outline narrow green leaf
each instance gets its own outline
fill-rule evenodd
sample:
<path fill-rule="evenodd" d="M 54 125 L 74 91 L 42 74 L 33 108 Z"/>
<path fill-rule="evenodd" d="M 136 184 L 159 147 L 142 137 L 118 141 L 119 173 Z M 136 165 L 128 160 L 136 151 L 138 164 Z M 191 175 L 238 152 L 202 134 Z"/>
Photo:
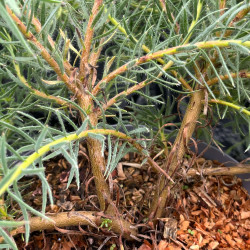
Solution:
<path fill-rule="evenodd" d="M 108 177 L 113 170 L 113 168 L 116 158 L 118 148 L 119 144 L 119 140 L 117 139 L 114 147 L 113 150 L 112 158 L 109 166 L 106 166 L 106 172 L 105 170 L 106 174 L 106 178 L 108 178 Z"/>
<path fill-rule="evenodd" d="M 27 210 L 27 208 L 21 203 L 19 203 L 19 205 L 22 211 L 23 219 L 25 221 L 29 221 L 29 216 Z M 29 223 L 25 223 L 25 241 L 27 245 L 29 241 L 30 231 L 30 225 Z M 13 185 L 13 189 L 16 194 L 17 197 L 21 200 L 22 200 L 22 197 L 17 184 L 17 181 L 14 181 Z"/>
<path fill-rule="evenodd" d="M 231 83 L 234 88 L 235 86 L 234 81 L 230 73 L 230 70 L 229 70 L 224 58 L 223 57 L 222 53 L 221 52 L 220 48 L 216 47 L 216 49 L 218 53 L 219 57 L 224 69 L 225 69 L 226 72 L 229 77 Z"/>
<path fill-rule="evenodd" d="M 65 137 L 67 136 L 67 133 L 65 128 L 64 123 L 62 119 L 60 111 L 59 113 L 58 110 L 55 110 L 55 112 L 58 118 L 60 124 Z"/>
<path fill-rule="evenodd" d="M 65 158 L 70 164 L 71 166 L 77 168 L 78 166 L 78 165 L 75 159 L 66 151 L 64 147 L 62 147 L 61 150 L 62 153 Z"/>
<path fill-rule="evenodd" d="M 42 145 L 42 141 L 43 142 L 45 137 L 46 137 L 48 131 L 48 127 L 46 126 L 45 126 L 37 139 L 35 145 L 35 150 L 37 153 L 39 149 Z"/>
<path fill-rule="evenodd" d="M 35 140 L 29 136 L 29 135 L 25 133 L 20 129 L 6 122 L 0 120 L 0 124 L 6 127 L 6 128 L 10 129 L 15 132 L 19 134 L 29 141 L 33 143 L 35 143 Z"/>
<path fill-rule="evenodd" d="M 35 55 L 31 49 L 29 45 L 25 39 L 22 34 L 19 30 L 15 23 L 9 15 L 8 12 L 7 12 L 3 2 L 1 0 L 0 5 L 0 14 L 5 21 L 8 26 L 12 32 L 16 37 L 22 44 L 28 53 L 34 56 L 35 58 Z"/>
<path fill-rule="evenodd" d="M 58 10 L 61 6 L 59 5 L 57 5 L 56 8 L 53 9 L 49 16 L 48 18 L 47 16 L 45 23 L 43 25 L 41 30 L 38 35 L 40 35 L 52 19 L 55 15 Z"/>
<path fill-rule="evenodd" d="M 61 151 L 66 160 L 70 163 L 71 167 L 70 173 L 67 184 L 67 189 L 71 183 L 74 176 L 75 176 L 78 189 L 80 185 L 79 174 L 79 170 L 78 166 L 77 157 L 75 158 L 71 155 L 62 147 Z M 73 147 L 72 146 L 71 142 L 69 147 Z"/>
<path fill-rule="evenodd" d="M 104 5 L 102 5 L 100 9 L 99 10 L 99 11 L 95 17 L 92 23 L 91 27 L 93 28 L 100 19 L 104 11 Z"/>
<path fill-rule="evenodd" d="M 21 15 L 21 13 L 18 5 L 16 1 L 17 0 L 8 0 L 7 3 L 11 10 L 12 8 L 13 12 L 19 16 Z"/>
<path fill-rule="evenodd" d="M 14 250 L 18 250 L 18 249 L 15 242 L 14 241 L 12 237 L 8 235 L 6 231 L 1 227 L 0 228 L 0 235 L 2 235 L 2 238 L 3 236 L 5 242 L 10 246 L 7 246 Z"/>
<path fill-rule="evenodd" d="M 77 136 L 78 135 L 82 132 L 85 131 L 89 122 L 89 120 L 90 119 L 86 118 L 79 129 L 76 131 Z"/>
<path fill-rule="evenodd" d="M 17 227 L 21 226 L 27 223 L 28 222 L 22 221 L 13 221 L 1 220 L 0 223 L 0 227 L 6 228 L 10 228 Z"/>
<path fill-rule="evenodd" d="M 137 128 L 129 132 L 129 135 L 137 134 L 142 133 L 148 133 L 149 131 L 150 130 L 146 127 L 141 127 Z"/>
<path fill-rule="evenodd" d="M 1 141 L 1 145 L 0 143 L 1 146 L 0 153 L 2 166 L 0 166 L 1 167 L 3 168 L 3 172 L 5 175 L 8 171 L 6 156 L 6 141 L 5 134 L 2 134 L 1 139 L 0 137 Z"/>

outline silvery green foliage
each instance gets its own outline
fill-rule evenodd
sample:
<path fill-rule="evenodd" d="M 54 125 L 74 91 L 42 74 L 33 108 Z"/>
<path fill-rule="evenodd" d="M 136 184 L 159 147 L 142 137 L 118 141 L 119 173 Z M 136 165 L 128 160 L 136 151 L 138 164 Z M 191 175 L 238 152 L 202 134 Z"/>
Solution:
<path fill-rule="evenodd" d="M 70 37 L 73 48 L 67 56 L 71 63 L 78 67 L 77 59 L 84 37 L 88 19 L 92 9 L 93 1 L 81 0 L 64 1 L 54 0 L 19 0 L 0 0 L 0 131 L 1 135 L 0 146 L 0 175 L 9 178 L 17 163 L 25 160 L 31 152 L 38 151 L 40 147 L 56 139 L 75 133 L 80 134 L 89 126 L 87 112 L 76 104 L 72 95 L 59 80 L 51 68 L 40 55 L 40 51 L 25 39 L 6 11 L 5 4 L 9 6 L 27 26 L 28 30 L 34 33 L 39 42 L 49 51 L 63 72 L 65 36 Z M 188 30 L 192 22 L 196 17 L 198 0 L 168 0 L 166 6 L 166 14 L 162 9 L 159 1 L 153 0 L 138 1 L 124 0 L 117 1 L 105 0 L 99 14 L 94 21 L 95 34 L 93 39 L 96 52 L 99 46 L 105 45 L 98 63 L 98 81 L 117 68 L 128 62 L 135 63 L 135 59 L 146 54 L 141 48 L 145 43 L 150 49 L 150 53 L 180 45 L 191 35 L 190 40 L 191 45 L 198 42 L 222 39 L 230 23 L 240 11 L 249 6 L 249 1 L 227 0 L 227 8 L 221 16 L 218 8 L 219 0 L 204 0 L 201 16 L 191 31 Z M 196 83 L 202 84 L 203 79 L 197 79 L 193 69 L 197 61 L 202 65 L 211 64 L 206 74 L 209 79 L 232 72 L 237 72 L 249 68 L 249 49 L 233 44 L 229 48 L 206 50 L 192 50 L 169 56 L 164 56 L 165 63 L 170 60 L 175 62 L 168 71 L 162 71 L 161 65 L 155 61 L 150 61 L 129 70 L 108 83 L 94 99 L 95 105 L 99 107 L 115 95 L 144 80 L 151 81 L 158 85 L 162 91 L 166 89 L 182 95 L 188 94 L 187 90 L 181 88 L 181 83 L 170 71 L 175 70 L 192 86 Z M 147 133 L 147 138 L 154 138 L 154 130 L 158 131 L 162 126 L 167 124 L 171 127 L 179 126 L 175 121 L 174 102 L 171 98 L 152 94 L 152 89 L 148 86 L 142 90 L 136 91 L 133 97 L 121 96 L 117 103 L 104 112 L 97 125 L 98 128 L 112 128 L 107 123 L 105 115 L 117 115 L 113 118 L 117 123 L 116 129 L 137 138 L 145 149 L 149 148 L 156 141 L 143 141 L 145 129 Z M 44 161 L 61 154 L 71 165 L 68 187 L 74 176 L 79 187 L 78 157 L 79 142 L 53 146 L 50 153 L 44 156 L 23 172 L 20 178 L 27 175 L 37 175 L 42 182 L 43 202 L 41 213 L 24 203 L 21 193 L 20 179 L 16 180 L 8 190 L 8 195 L 19 204 L 25 219 L 28 219 L 28 212 L 44 217 L 47 202 L 53 203 L 51 191 L 44 174 Z M 248 79 L 238 77 L 221 82 L 208 88 L 208 93 L 212 98 L 230 101 L 243 107 L 249 105 L 250 87 Z M 107 144 L 108 156 L 105 175 L 107 176 L 112 172 L 123 155 L 133 149 L 123 142 L 120 147 L 118 142 L 97 134 L 90 135 L 101 142 L 104 150 Z M 217 105 L 213 114 L 219 118 L 231 117 L 236 128 L 240 131 L 242 122 L 250 126 L 249 118 L 241 112 Z M 248 16 L 233 25 L 231 35 L 225 39 L 238 39 L 250 41 Z M 60 107 L 54 102 L 37 96 L 32 89 L 36 89 L 48 95 L 58 96 L 73 108 Z M 1 246 L 16 249 L 13 239 L 8 235 L 8 231 L 0 226 L 0 233 L 7 243 Z M 33 15 L 40 20 L 42 28 L 38 35 L 32 23 Z M 114 17 L 122 28 L 126 31 L 126 35 L 109 20 L 109 16 Z M 214 67 L 209 57 L 214 53 L 218 53 L 218 65 Z M 19 66 L 21 75 L 25 77 L 29 87 L 22 82 L 18 76 L 15 65 Z M 141 105 L 134 101 L 138 95 L 144 98 L 146 105 Z M 78 123 L 80 112 L 87 118 L 83 124 Z M 250 139 L 248 134 L 244 142 L 248 151 Z M 48 38 L 49 34 L 54 39 L 55 47 L 51 46 Z M 27 223 L 25 239 L 28 243 L 29 227 Z M 126 124 L 134 125 L 134 131 L 128 131 Z M 19 9 L 20 4 L 27 7 L 29 11 Z M 57 83 L 49 86 L 45 81 Z M 162 78 L 157 77 L 159 73 L 163 74 Z M 11 226 L 18 226 L 15 221 Z M 9 198 L 5 202 L 9 205 Z M 3 180 L 0 185 L 4 185 Z"/>

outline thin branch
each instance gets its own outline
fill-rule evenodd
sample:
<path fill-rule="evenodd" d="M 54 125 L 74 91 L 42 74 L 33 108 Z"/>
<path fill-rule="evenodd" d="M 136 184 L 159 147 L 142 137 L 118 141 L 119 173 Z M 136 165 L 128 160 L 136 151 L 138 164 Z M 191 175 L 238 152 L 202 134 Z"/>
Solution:
<path fill-rule="evenodd" d="M 237 110 L 240 112 L 241 112 L 247 115 L 248 116 L 250 116 L 250 111 L 247 110 L 247 109 L 237 105 L 230 102 L 228 102 L 221 100 L 216 99 L 216 100 L 214 99 L 209 100 L 210 103 L 215 103 L 227 106 Z"/>
<path fill-rule="evenodd" d="M 69 106 L 69 104 L 65 101 L 57 97 L 50 95 L 45 94 L 45 93 L 38 90 L 32 87 L 27 81 L 25 77 L 21 74 L 20 69 L 18 65 L 14 63 L 14 65 L 17 75 L 19 79 L 25 86 L 29 88 L 31 92 L 38 96 L 48 100 L 54 101 L 62 106 Z M 73 108 L 75 108 L 74 106 Z"/>
<path fill-rule="evenodd" d="M 167 173 L 160 168 L 152 159 L 143 153 L 144 149 L 140 144 L 136 142 L 136 140 L 125 134 L 121 132 L 115 131 L 117 130 L 103 129 L 91 129 L 93 130 L 88 130 L 84 131 L 79 134 L 73 133 L 67 136 L 68 137 L 63 137 L 53 141 L 43 146 L 35 152 L 26 158 L 25 161 L 18 165 L 15 170 L 10 177 L 8 175 L 8 179 L 3 178 L 4 182 L 2 183 L 4 183 L 0 190 L 0 196 L 5 192 L 10 185 L 21 175 L 22 171 L 29 167 L 32 163 L 38 159 L 51 150 L 51 148 L 58 144 L 63 143 L 65 143 L 81 139 L 89 136 L 89 134 L 93 134 L 112 135 L 119 138 L 127 141 L 142 154 L 147 158 L 151 166 L 162 173 L 166 177 L 172 181 L 172 180 Z"/>
<path fill-rule="evenodd" d="M 235 23 L 239 21 L 247 15 L 250 10 L 250 7 L 246 7 L 248 8 L 241 10 L 231 22 L 230 21 L 229 27 L 233 27 L 235 24 Z M 233 31 L 234 30 L 227 30 L 224 36 L 225 37 L 227 37 L 231 35 Z"/>
<path fill-rule="evenodd" d="M 83 98 L 82 94 L 80 92 L 76 86 L 69 81 L 69 77 L 64 73 L 62 73 L 60 68 L 58 64 L 50 54 L 31 32 L 27 32 L 27 28 L 23 22 L 16 16 L 8 6 L 6 6 L 6 9 L 10 16 L 16 24 L 19 29 L 21 32 L 26 38 L 28 40 L 35 45 L 40 52 L 45 61 L 49 64 L 61 80 L 65 83 L 69 90 L 70 90 L 79 98 Z"/>
<path fill-rule="evenodd" d="M 196 90 L 198 91 L 192 93 L 190 101 L 188 106 L 185 112 L 185 115 L 182 122 L 176 138 L 171 151 L 167 160 L 167 164 L 171 178 L 173 173 L 177 168 L 180 164 L 183 158 L 187 144 L 191 137 L 195 129 L 197 121 L 200 115 L 202 108 L 202 101 L 204 97 L 204 91 L 200 90 Z M 160 178 L 159 183 L 158 190 L 155 194 L 153 202 L 150 211 L 152 215 L 156 210 L 155 217 L 156 218 L 162 217 L 165 205 L 168 195 L 168 188 L 164 188 L 165 186 L 165 182 L 164 178 Z"/>
<path fill-rule="evenodd" d="M 212 41 L 200 42 L 193 44 L 187 44 L 181 45 L 163 50 L 141 57 L 140 58 L 127 63 L 120 67 L 115 70 L 102 79 L 95 87 L 93 90 L 93 95 L 96 95 L 100 90 L 103 85 L 105 85 L 119 75 L 134 67 L 142 64 L 152 60 L 155 60 L 164 56 L 165 55 L 172 55 L 199 49 L 207 49 L 217 47 L 228 47 L 232 45 L 233 44 L 238 44 L 246 47 L 250 47 L 250 41 L 246 41 L 244 42 L 240 40 L 215 40 L 217 41 Z"/>
<path fill-rule="evenodd" d="M 40 33 L 42 29 L 41 24 L 39 20 L 33 16 L 32 21 L 33 24 L 37 33 Z M 73 67 L 69 62 L 67 59 L 63 64 L 64 64 L 65 70 L 68 75 L 70 75 L 71 71 Z M 48 40 L 52 48 L 55 49 L 55 43 L 51 36 L 49 34 L 48 36 Z"/>
<path fill-rule="evenodd" d="M 250 72 L 249 72 L 245 70 L 240 70 L 242 71 L 238 72 L 238 74 L 236 73 L 232 73 L 230 74 L 232 78 L 236 78 L 237 76 L 241 78 L 250 78 Z M 219 81 L 219 78 L 222 80 L 226 80 L 229 79 L 229 75 L 221 75 L 218 79 L 218 77 L 216 77 L 207 81 L 207 85 L 210 86 L 214 85 L 215 84 Z"/>
<path fill-rule="evenodd" d="M 220 10 L 220 15 L 222 16 L 224 14 L 226 5 L 226 0 L 220 0 L 219 8 Z"/>
<path fill-rule="evenodd" d="M 77 226 L 84 225 L 99 228 L 101 224 L 101 218 L 107 218 L 111 219 L 111 230 L 119 235 L 123 235 L 126 239 L 130 240 L 134 239 L 130 236 L 137 236 L 137 229 L 130 223 L 121 218 L 118 219 L 117 217 L 103 214 L 100 215 L 98 212 L 92 211 L 72 211 L 70 212 L 63 212 L 52 215 L 46 215 L 51 220 L 43 220 L 39 217 L 34 217 L 30 218 L 29 223 L 31 232 L 43 230 L 52 230 L 57 227 L 62 228 L 62 227 Z M 11 231 L 9 235 L 14 236 L 21 233 L 25 233 L 25 227 L 21 226 Z M 4 240 L 1 236 L 0 238 L 0 244 Z"/>
<path fill-rule="evenodd" d="M 200 170 L 201 171 L 194 169 L 189 169 L 187 173 L 188 176 L 205 175 L 235 175 L 247 173 L 250 173 L 250 165 L 248 164 L 237 164 L 239 165 L 228 167 L 224 166 L 222 167 L 212 168 L 208 168 Z"/>
<path fill-rule="evenodd" d="M 108 17 L 111 23 L 119 29 L 127 38 L 129 37 L 125 29 L 121 26 L 119 22 L 109 14 Z M 180 76 L 178 76 L 178 74 L 175 70 L 171 70 L 171 72 L 176 78 L 177 76 L 179 80 L 183 85 L 184 87 L 190 91 L 194 91 L 193 90 L 190 85 L 186 82 L 184 78 Z M 173 62 L 171 61 L 167 63 L 161 58 L 158 58 L 157 61 L 158 62 L 163 65 L 167 65 L 162 69 L 165 71 L 173 65 Z M 143 51 L 147 53 L 150 53 L 151 49 L 145 45 L 143 43 L 142 47 Z M 197 11 L 197 15 L 196 19 L 198 20 L 200 13 L 200 11 Z M 184 44 L 188 44 L 187 43 L 191 35 L 185 40 Z M 133 40 L 136 42 L 138 42 L 138 40 L 132 35 Z M 194 25 L 191 28 L 190 32 L 193 29 Z M 105 7 L 105 12 L 107 12 L 107 10 Z"/>
<path fill-rule="evenodd" d="M 119 97 L 123 96 L 127 96 L 133 93 L 138 90 L 143 88 L 152 82 L 153 81 L 147 82 L 146 80 L 144 81 L 143 81 L 131 87 L 127 90 L 125 90 L 121 92 L 109 100 L 108 101 L 107 103 L 103 105 L 103 110 L 106 110 L 115 103 L 116 103 L 119 98 Z M 100 110 L 99 115 L 101 115 L 101 111 Z"/>
<path fill-rule="evenodd" d="M 86 74 L 85 69 L 85 68 L 88 63 L 91 48 L 92 40 L 94 32 L 94 27 L 92 27 L 93 22 L 99 11 L 99 9 L 102 4 L 102 0 L 95 0 L 94 3 L 92 10 L 92 12 L 89 18 L 89 19 L 86 32 L 85 31 L 84 47 L 82 53 L 82 55 L 80 65 L 80 72 L 79 77 L 80 75 L 80 79 L 82 82 Z"/>
<path fill-rule="evenodd" d="M 145 80 L 130 88 L 126 90 L 121 92 L 112 98 L 105 104 L 103 105 L 103 109 L 105 110 L 109 107 L 116 103 L 118 98 L 121 96 L 127 96 L 151 83 L 153 81 L 148 82 Z M 238 74 L 236 73 L 231 73 L 231 77 L 234 78 L 235 78 L 238 76 L 242 78 L 250 78 L 250 72 L 248 72 L 245 70 L 241 70 Z M 218 77 L 216 77 L 212 79 L 207 81 L 207 85 L 210 86 L 214 85 L 215 84 L 219 81 Z M 225 80 L 229 79 L 229 76 L 227 75 L 221 75 L 220 78 L 221 80 Z M 163 74 L 161 73 L 156 77 L 158 78 Z M 244 112 L 243 110 L 242 112 Z M 180 78 L 179 79 L 180 81 Z"/>

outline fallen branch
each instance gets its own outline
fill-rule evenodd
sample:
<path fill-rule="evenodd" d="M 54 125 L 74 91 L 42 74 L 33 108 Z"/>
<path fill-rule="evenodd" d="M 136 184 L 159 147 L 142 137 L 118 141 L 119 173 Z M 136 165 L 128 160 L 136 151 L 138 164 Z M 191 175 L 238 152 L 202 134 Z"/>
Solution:
<path fill-rule="evenodd" d="M 188 170 L 187 174 L 188 176 L 203 175 L 234 175 L 241 174 L 250 173 L 250 164 L 240 164 L 238 165 L 229 167 L 223 166 L 224 167 L 211 168 L 207 168 L 200 171 L 195 169 L 192 169 Z"/>
<path fill-rule="evenodd" d="M 99 212 L 89 211 L 74 211 L 70 212 L 64 212 L 53 215 L 45 215 L 55 222 L 52 222 L 48 220 L 44 220 L 39 217 L 34 217 L 30 218 L 29 222 L 30 226 L 30 230 L 31 232 L 43 230 L 52 230 L 56 227 L 60 227 L 59 228 L 72 226 L 87 225 L 94 227 L 99 228 L 102 222 L 101 218 L 104 218 L 97 213 Z M 131 224 L 123 219 L 114 217 L 107 215 L 107 218 L 111 219 L 112 223 L 110 224 L 111 228 L 110 231 L 122 236 L 128 240 L 134 240 L 137 234 L 137 229 L 131 226 Z M 25 233 L 25 228 L 26 227 L 22 226 L 15 229 L 10 232 L 11 237 L 21 233 Z M 4 239 L 0 236 L 0 243 L 2 243 Z M 121 227 L 122 224 L 122 229 Z"/>

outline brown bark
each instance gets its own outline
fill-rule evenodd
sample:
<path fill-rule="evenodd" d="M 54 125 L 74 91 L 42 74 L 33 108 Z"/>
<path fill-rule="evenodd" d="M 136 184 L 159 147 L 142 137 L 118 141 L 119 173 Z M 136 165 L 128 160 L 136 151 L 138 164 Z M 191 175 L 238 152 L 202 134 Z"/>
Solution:
<path fill-rule="evenodd" d="M 186 146 L 192 135 L 195 129 L 197 121 L 201 112 L 202 108 L 202 101 L 204 97 L 204 93 L 201 89 L 192 94 L 189 104 L 186 110 L 184 118 L 180 129 L 176 138 L 168 159 L 167 163 L 169 171 L 169 175 L 173 175 L 172 174 L 180 164 L 183 159 L 185 152 Z M 166 180 L 164 176 L 160 177 L 159 185 L 156 192 L 150 211 L 150 217 L 158 218 L 162 216 L 163 214 L 168 194 L 168 190 L 169 190 L 166 186 Z"/>
<path fill-rule="evenodd" d="M 88 151 L 91 164 L 91 167 L 94 178 L 97 194 L 100 205 L 101 210 L 105 212 L 105 204 L 111 200 L 111 197 L 108 186 L 106 182 L 102 172 L 105 168 L 105 162 L 104 158 L 101 154 L 101 144 L 98 140 L 91 138 L 87 138 Z"/>
<path fill-rule="evenodd" d="M 103 155 L 102 154 L 102 147 L 100 141 L 97 140 L 89 137 L 85 140 L 87 140 L 87 144 L 91 167 L 94 178 L 97 194 L 100 205 L 101 210 L 105 212 L 105 201 L 110 201 L 111 197 L 108 186 L 103 175 L 103 171 L 105 168 L 105 160 Z M 84 99 L 82 99 L 78 100 L 79 104 L 85 111 L 88 110 L 91 112 L 89 116 L 91 125 L 95 127 L 98 121 L 97 112 L 94 112 L 94 106 L 93 101 L 89 95 L 87 94 L 86 93 Z M 82 121 L 84 121 L 85 117 L 82 113 L 81 116 Z"/>
<path fill-rule="evenodd" d="M 239 174 L 250 173 L 250 165 L 248 164 L 240 164 L 236 166 L 226 167 L 227 166 L 213 168 L 209 168 L 203 169 L 200 171 L 193 169 L 188 170 L 187 174 L 188 176 L 205 175 L 235 175 Z"/>
<path fill-rule="evenodd" d="M 71 212 L 64 212 L 53 215 L 45 215 L 52 220 L 51 221 L 42 219 L 40 217 L 36 217 L 30 218 L 29 222 L 30 226 L 30 231 L 51 230 L 55 229 L 55 227 L 59 227 L 59 228 L 71 226 L 88 225 L 94 227 L 100 227 L 101 222 L 102 222 L 101 218 L 107 218 L 111 219 L 112 223 L 110 225 L 112 231 L 119 235 L 121 235 L 125 238 L 129 240 L 134 240 L 133 236 L 137 236 L 137 230 L 131 226 L 132 225 L 123 219 L 110 216 L 106 216 L 103 214 L 98 214 L 97 212 L 89 211 L 73 211 Z M 22 233 L 25 233 L 24 225 L 10 232 L 12 236 Z M 4 240 L 0 237 L 0 243 Z"/>

